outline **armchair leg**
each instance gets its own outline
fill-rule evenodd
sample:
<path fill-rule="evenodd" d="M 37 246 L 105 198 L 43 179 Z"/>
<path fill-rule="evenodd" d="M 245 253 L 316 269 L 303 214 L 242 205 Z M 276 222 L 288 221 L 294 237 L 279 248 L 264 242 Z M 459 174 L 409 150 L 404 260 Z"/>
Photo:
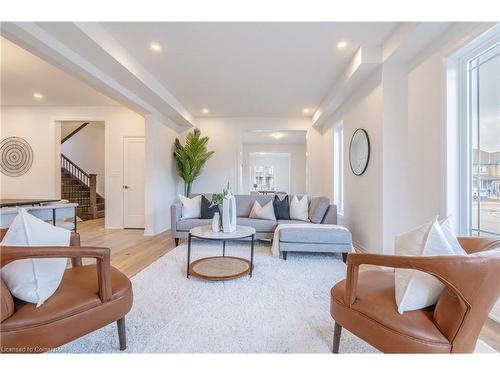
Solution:
<path fill-rule="evenodd" d="M 175 244 L 177 247 L 179 244 L 179 238 L 174 238 Z"/>
<path fill-rule="evenodd" d="M 336 323 L 335 322 L 333 340 L 332 353 L 338 354 L 342 328 L 343 327 Z"/>
<path fill-rule="evenodd" d="M 117 321 L 118 334 L 119 338 L 120 350 L 122 351 L 126 349 L 126 332 L 125 317 L 122 317 L 121 319 Z"/>
<path fill-rule="evenodd" d="M 347 252 L 343 252 L 342 255 L 342 259 L 345 264 L 347 261 L 347 257 L 348 253 Z"/>
<path fill-rule="evenodd" d="M 287 251 L 284 251 L 282 252 L 283 260 L 285 260 L 287 259 Z"/>

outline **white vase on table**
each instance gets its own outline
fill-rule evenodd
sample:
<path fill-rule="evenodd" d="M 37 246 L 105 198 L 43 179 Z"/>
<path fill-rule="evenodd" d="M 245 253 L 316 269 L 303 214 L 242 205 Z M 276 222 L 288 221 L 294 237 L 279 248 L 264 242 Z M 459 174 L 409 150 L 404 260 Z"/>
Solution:
<path fill-rule="evenodd" d="M 224 233 L 233 233 L 236 229 L 236 202 L 234 196 L 229 189 L 228 194 L 224 197 L 223 201 L 222 210 L 222 225 Z"/>
<path fill-rule="evenodd" d="M 215 232 L 215 233 L 220 231 L 220 216 L 219 212 L 215 212 L 212 221 L 212 231 Z"/>

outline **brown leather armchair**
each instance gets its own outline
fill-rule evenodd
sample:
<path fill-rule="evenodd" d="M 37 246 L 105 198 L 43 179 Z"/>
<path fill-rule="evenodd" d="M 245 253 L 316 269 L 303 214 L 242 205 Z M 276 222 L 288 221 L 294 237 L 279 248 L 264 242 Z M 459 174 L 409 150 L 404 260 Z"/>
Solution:
<path fill-rule="evenodd" d="M 338 353 L 342 326 L 384 353 L 472 353 L 482 327 L 489 313 L 500 295 L 500 251 L 491 249 L 500 248 L 500 240 L 475 237 L 457 238 L 469 256 L 449 256 L 423 257 L 393 256 L 374 254 L 349 254 L 347 262 L 347 278 L 334 286 L 331 291 L 331 315 L 335 322 L 333 346 L 332 351 Z M 431 274 L 440 280 L 446 287 L 435 306 L 402 314 L 398 313 L 395 298 L 394 273 L 382 270 L 370 270 L 359 272 L 359 267 L 363 264 L 399 268 L 414 269 Z"/>
<path fill-rule="evenodd" d="M 65 344 L 111 323 L 117 320 L 120 350 L 126 350 L 125 316 L 131 309 L 133 301 L 132 287 L 129 279 L 119 271 L 110 265 L 110 250 L 106 248 L 80 247 L 79 234 L 72 233 L 70 247 L 0 247 L 0 267 L 14 260 L 30 258 L 57 258 L 66 257 L 72 259 L 72 267 L 66 270 L 60 285 L 56 292 L 38 308 L 33 304 L 20 301 L 12 297 L 5 284 L 1 281 L 0 351 L 8 353 L 34 353 L 43 352 Z M 82 266 L 82 258 L 96 258 L 96 264 Z M 5 235 L 4 229 L 0 233 L 0 240 Z"/>

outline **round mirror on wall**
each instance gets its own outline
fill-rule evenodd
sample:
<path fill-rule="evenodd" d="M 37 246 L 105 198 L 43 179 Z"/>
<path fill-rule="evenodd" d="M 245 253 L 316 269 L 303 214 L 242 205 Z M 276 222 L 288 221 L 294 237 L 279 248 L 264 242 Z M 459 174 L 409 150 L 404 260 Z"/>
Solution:
<path fill-rule="evenodd" d="M 349 156 L 350 166 L 353 173 L 358 176 L 362 175 L 365 171 L 368 165 L 370 154 L 370 147 L 369 138 L 367 133 L 364 129 L 358 128 L 354 133 L 351 139 L 349 151 Z"/>

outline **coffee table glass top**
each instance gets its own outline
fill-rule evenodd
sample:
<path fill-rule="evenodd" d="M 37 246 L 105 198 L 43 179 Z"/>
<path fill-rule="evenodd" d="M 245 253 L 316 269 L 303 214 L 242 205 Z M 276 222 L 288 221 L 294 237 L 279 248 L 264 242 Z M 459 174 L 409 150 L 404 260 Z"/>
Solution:
<path fill-rule="evenodd" d="M 210 239 L 218 239 L 222 240 L 231 239 L 245 238 L 250 236 L 256 232 L 254 228 L 246 226 L 236 226 L 236 230 L 231 233 L 225 233 L 221 230 L 220 232 L 213 232 L 211 225 L 207 226 L 201 226 L 195 227 L 190 230 L 190 234 L 195 237 L 199 238 Z"/>

